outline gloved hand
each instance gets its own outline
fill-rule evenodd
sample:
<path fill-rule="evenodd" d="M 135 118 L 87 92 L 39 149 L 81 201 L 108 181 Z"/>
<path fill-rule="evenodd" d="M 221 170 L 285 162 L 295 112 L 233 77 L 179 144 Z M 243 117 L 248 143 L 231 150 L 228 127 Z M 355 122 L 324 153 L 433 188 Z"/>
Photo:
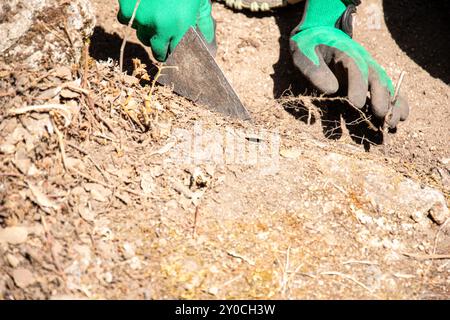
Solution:
<path fill-rule="evenodd" d="M 141 0 L 133 24 L 133 28 L 136 29 L 138 39 L 145 45 L 151 47 L 154 57 L 160 61 L 165 61 L 169 53 L 173 51 L 184 35 L 191 26 L 197 29 L 202 34 L 207 45 L 213 46 L 215 43 L 215 24 L 211 14 L 211 5 L 210 0 Z M 118 15 L 118 20 L 123 24 L 128 24 L 132 16 L 137 0 L 119 0 L 120 8 Z"/>
<path fill-rule="evenodd" d="M 370 91 L 371 108 L 375 116 L 381 119 L 385 118 L 391 105 L 391 101 L 394 94 L 394 88 L 391 80 L 383 69 L 361 45 L 356 42 L 346 33 L 337 27 L 342 21 L 341 17 L 349 5 L 360 1 L 344 0 L 307 0 L 304 16 L 301 23 L 292 32 L 290 43 L 294 63 L 312 84 L 325 94 L 332 94 L 337 92 L 340 86 L 348 88 L 348 98 L 357 108 L 362 108 L 365 104 L 368 91 Z M 386 119 L 387 124 L 392 128 L 396 127 L 399 121 L 405 120 L 409 113 L 408 104 L 404 98 L 400 96 L 393 107 L 390 119 Z"/>

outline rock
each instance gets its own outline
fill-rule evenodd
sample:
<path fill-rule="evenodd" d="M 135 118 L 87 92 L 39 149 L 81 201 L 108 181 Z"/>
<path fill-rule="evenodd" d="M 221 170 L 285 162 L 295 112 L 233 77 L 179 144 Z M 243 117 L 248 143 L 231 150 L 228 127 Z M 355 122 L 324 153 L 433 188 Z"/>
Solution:
<path fill-rule="evenodd" d="M 331 153 L 321 159 L 320 165 L 322 169 L 336 185 L 341 185 L 357 186 L 360 191 L 362 196 L 366 197 L 371 203 L 377 204 L 382 212 L 391 212 L 406 213 L 416 221 L 424 222 L 421 219 L 430 216 L 437 224 L 442 224 L 450 215 L 444 195 L 436 189 L 426 186 L 422 186 L 418 183 L 399 174 L 392 169 L 370 160 L 359 160 L 334 153 Z"/>
<path fill-rule="evenodd" d="M 6 259 L 11 267 L 15 268 L 20 264 L 20 260 L 15 256 L 11 254 L 7 254 L 6 257 Z"/>
<path fill-rule="evenodd" d="M 292 148 L 288 149 L 281 149 L 280 151 L 280 155 L 285 158 L 290 159 L 294 159 L 299 158 L 302 154 L 303 153 L 301 149 L 297 148 Z"/>
<path fill-rule="evenodd" d="M 45 64 L 59 65 L 64 64 L 78 63 L 81 57 L 85 39 L 92 34 L 95 23 L 95 17 L 90 0 L 73 0 L 69 1 L 59 0 L 10 0 L 0 6 L 0 61 L 9 64 L 17 63 L 27 68 L 36 69 Z"/>
<path fill-rule="evenodd" d="M 130 243 L 127 242 L 123 244 L 123 254 L 125 259 L 130 259 L 134 257 L 135 255 L 135 251 L 134 246 Z"/>
<path fill-rule="evenodd" d="M 433 221 L 440 225 L 444 224 L 449 217 L 448 212 L 448 208 L 447 210 L 442 206 L 446 205 L 441 202 L 436 202 L 434 206 L 428 211 L 429 216 L 431 217 Z"/>
<path fill-rule="evenodd" d="M 106 283 L 112 283 L 113 279 L 113 276 L 111 272 L 107 272 L 103 274 L 103 278 Z"/>
<path fill-rule="evenodd" d="M 366 214 L 361 210 L 360 209 L 356 211 L 355 214 L 359 222 L 364 225 L 371 224 L 373 223 L 373 221 L 372 217 L 371 217 Z"/>
<path fill-rule="evenodd" d="M 219 288 L 217 287 L 211 287 L 208 289 L 208 293 L 214 296 L 216 296 L 219 292 Z"/>
<path fill-rule="evenodd" d="M 27 287 L 35 282 L 35 278 L 33 274 L 27 269 L 23 268 L 18 268 L 13 271 L 12 275 L 14 282 L 16 286 L 23 289 Z"/>
<path fill-rule="evenodd" d="M 142 268 L 142 263 L 140 259 L 136 256 L 135 256 L 128 260 L 128 261 L 130 268 L 134 270 L 138 270 Z"/>
<path fill-rule="evenodd" d="M 4 242 L 12 244 L 18 244 L 22 243 L 26 241 L 28 236 L 28 232 L 26 228 L 24 227 L 19 227 L 15 226 L 17 227 L 9 227 L 2 229 L 0 229 L 0 242 Z"/>
<path fill-rule="evenodd" d="M 10 154 L 14 153 L 15 149 L 15 146 L 11 144 L 5 144 L 7 143 L 0 145 L 0 153 L 6 154 Z"/>

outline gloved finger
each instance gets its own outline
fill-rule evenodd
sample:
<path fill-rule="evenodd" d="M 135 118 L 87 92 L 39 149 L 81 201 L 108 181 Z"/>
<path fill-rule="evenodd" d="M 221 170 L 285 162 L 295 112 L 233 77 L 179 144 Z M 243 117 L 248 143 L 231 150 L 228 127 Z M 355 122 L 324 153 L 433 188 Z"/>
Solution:
<path fill-rule="evenodd" d="M 349 57 L 348 55 L 340 51 L 336 50 L 334 59 L 336 63 L 340 63 L 344 69 L 347 79 L 340 81 L 347 81 L 348 87 L 348 98 L 352 104 L 358 108 L 362 108 L 365 104 L 367 99 L 368 86 L 368 82 L 364 77 L 361 71 L 361 65 L 359 68 L 356 64 L 354 59 Z"/>
<path fill-rule="evenodd" d="M 369 71 L 369 83 L 371 99 L 371 106 L 373 114 L 378 118 L 383 118 L 387 115 L 391 102 L 391 96 L 389 90 L 387 86 L 381 83 L 379 76 L 377 72 L 371 68 Z"/>
<path fill-rule="evenodd" d="M 392 110 L 392 112 L 385 120 L 387 124 L 390 128 L 396 128 L 398 123 L 400 120 L 400 110 L 394 106 Z"/>
<path fill-rule="evenodd" d="M 294 64 L 302 73 L 317 89 L 326 94 L 332 94 L 337 92 L 339 88 L 339 84 L 336 77 L 325 62 L 323 58 L 322 54 L 319 49 L 316 48 L 316 53 L 319 60 L 319 64 L 317 65 L 312 61 L 308 57 L 302 53 L 295 41 L 291 40 L 290 45 Z"/>
<path fill-rule="evenodd" d="M 386 123 L 388 124 L 390 128 L 395 128 L 400 121 L 402 121 L 406 120 L 409 114 L 409 106 L 407 100 L 401 95 L 399 95 L 395 103 L 396 104 L 392 106 L 392 116 L 388 119 L 386 119 Z"/>
<path fill-rule="evenodd" d="M 408 118 L 410 110 L 408 102 L 405 97 L 400 94 L 397 99 L 396 103 L 397 104 L 393 107 L 399 109 L 400 117 L 400 121 L 404 121 Z"/>
<path fill-rule="evenodd" d="M 169 37 L 163 36 L 160 34 L 156 34 L 150 38 L 150 44 L 153 54 L 154 58 L 161 62 L 164 62 L 167 58 L 169 50 L 169 46 L 171 42 L 171 40 Z"/>

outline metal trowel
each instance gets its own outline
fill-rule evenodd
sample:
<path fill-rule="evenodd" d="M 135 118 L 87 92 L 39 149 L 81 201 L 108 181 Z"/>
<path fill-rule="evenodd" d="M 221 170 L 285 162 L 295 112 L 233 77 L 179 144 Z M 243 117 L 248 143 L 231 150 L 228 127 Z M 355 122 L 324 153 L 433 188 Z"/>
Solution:
<path fill-rule="evenodd" d="M 164 68 L 161 75 L 158 79 L 159 83 L 172 87 L 175 92 L 198 104 L 203 105 L 214 111 L 230 116 L 239 118 L 245 120 L 251 120 L 250 115 L 240 100 L 238 96 L 209 51 L 204 41 L 194 28 L 191 27 L 177 46 L 168 58 L 165 64 L 168 68 Z"/>

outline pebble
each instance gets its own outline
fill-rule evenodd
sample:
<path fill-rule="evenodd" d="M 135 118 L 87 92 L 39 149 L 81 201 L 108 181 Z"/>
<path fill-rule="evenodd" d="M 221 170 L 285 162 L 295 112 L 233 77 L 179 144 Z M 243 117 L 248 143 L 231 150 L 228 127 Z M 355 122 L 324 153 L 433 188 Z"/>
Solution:
<path fill-rule="evenodd" d="M 27 269 L 23 268 L 19 268 L 14 270 L 12 275 L 14 282 L 16 286 L 23 289 L 34 283 L 35 281 L 34 275 Z"/>
<path fill-rule="evenodd" d="M 140 260 L 136 255 L 129 260 L 129 265 L 131 269 L 136 270 L 140 269 L 142 268 L 142 264 Z"/>
<path fill-rule="evenodd" d="M 441 225 L 445 223 L 450 216 L 449 214 L 449 210 L 446 208 L 440 203 L 436 203 L 434 207 L 429 210 L 429 214 L 435 222 L 439 225 Z"/>
<path fill-rule="evenodd" d="M 208 293 L 214 296 L 216 296 L 219 292 L 219 288 L 215 287 L 211 287 L 210 289 L 209 287 Z"/>
<path fill-rule="evenodd" d="M 132 244 L 131 244 L 127 242 L 123 244 L 123 252 L 124 258 L 128 260 L 129 259 L 133 258 L 135 255 L 135 250 Z"/>
<path fill-rule="evenodd" d="M 297 148 L 292 148 L 290 149 L 281 149 L 280 151 L 280 155 L 285 158 L 290 159 L 295 159 L 301 156 L 303 152 L 301 149 Z"/>
<path fill-rule="evenodd" d="M 7 254 L 6 258 L 11 267 L 15 268 L 20 264 L 20 260 L 15 256 L 11 254 Z"/>
<path fill-rule="evenodd" d="M 357 210 L 355 214 L 359 222 L 364 225 L 373 223 L 373 218 L 364 213 L 362 210 Z"/>
<path fill-rule="evenodd" d="M 103 275 L 103 280 L 104 278 L 105 282 L 109 283 L 112 283 L 113 279 L 113 276 L 111 272 L 107 272 Z"/>
<path fill-rule="evenodd" d="M 15 226 L 16 227 L 9 227 L 2 229 L 0 229 L 0 242 L 6 242 L 10 244 L 18 244 L 22 243 L 26 241 L 28 236 L 28 232 L 27 228 Z"/>

